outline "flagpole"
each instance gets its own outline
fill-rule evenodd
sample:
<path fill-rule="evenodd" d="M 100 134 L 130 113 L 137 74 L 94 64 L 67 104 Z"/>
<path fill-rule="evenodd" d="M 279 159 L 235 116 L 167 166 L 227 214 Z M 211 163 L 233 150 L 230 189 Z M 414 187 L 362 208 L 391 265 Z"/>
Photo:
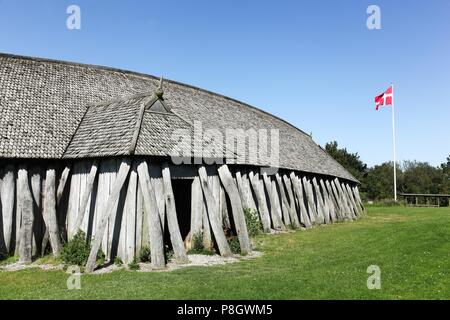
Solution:
<path fill-rule="evenodd" d="M 397 190 L 396 171 L 396 146 L 395 127 L 395 114 L 394 95 L 394 83 L 391 83 L 392 91 L 392 120 L 393 140 L 393 158 L 394 186 L 394 201 L 397 202 Z"/>

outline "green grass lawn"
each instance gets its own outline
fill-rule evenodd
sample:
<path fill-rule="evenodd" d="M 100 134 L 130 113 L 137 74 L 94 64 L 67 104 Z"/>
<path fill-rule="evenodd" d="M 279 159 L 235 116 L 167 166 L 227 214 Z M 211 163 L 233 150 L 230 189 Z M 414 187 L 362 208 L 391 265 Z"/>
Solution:
<path fill-rule="evenodd" d="M 119 271 L 102 275 L 83 275 L 81 280 L 82 290 L 66 290 L 67 274 L 62 271 L 27 270 L 14 272 L 0 272 L 0 298 L 7 299 L 230 299 L 450 299 L 450 208 L 413 208 L 395 207 L 389 208 L 369 207 L 367 216 L 357 221 L 318 227 L 310 230 L 293 232 L 277 235 L 258 237 L 259 249 L 265 253 L 262 257 L 226 265 L 207 267 L 191 267 L 170 272 L 141 273 L 126 271 Z M 365 272 L 369 265 L 378 265 L 381 269 L 381 290 L 368 290 L 366 283 L 369 274 Z"/>

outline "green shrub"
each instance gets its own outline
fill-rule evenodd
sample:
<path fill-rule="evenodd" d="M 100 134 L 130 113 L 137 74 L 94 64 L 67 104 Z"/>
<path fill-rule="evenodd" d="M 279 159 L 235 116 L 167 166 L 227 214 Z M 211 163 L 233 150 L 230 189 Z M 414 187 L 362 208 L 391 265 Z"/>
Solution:
<path fill-rule="evenodd" d="M 244 210 L 244 214 L 246 222 L 248 233 L 250 237 L 253 237 L 261 233 L 263 229 L 263 227 L 261 223 L 258 215 L 256 211 L 249 208 L 245 208 Z"/>
<path fill-rule="evenodd" d="M 117 256 L 114 261 L 115 265 L 119 267 L 123 265 L 123 262 L 121 258 Z"/>
<path fill-rule="evenodd" d="M 240 254 L 241 252 L 240 243 L 238 237 L 234 236 L 235 237 L 230 237 L 228 240 L 228 244 L 229 244 L 231 251 L 234 254 Z"/>
<path fill-rule="evenodd" d="M 98 249 L 100 250 L 98 251 L 96 260 L 98 265 L 104 265 L 105 263 L 106 256 L 104 252 L 103 253 L 102 249 Z"/>
<path fill-rule="evenodd" d="M 216 254 L 212 251 L 202 248 L 203 249 L 197 249 L 193 248 L 189 250 L 188 250 L 187 254 L 194 254 L 209 255 L 213 255 Z"/>
<path fill-rule="evenodd" d="M 147 246 L 145 246 L 141 248 L 139 255 L 139 261 L 144 263 L 151 262 L 151 251 L 149 247 Z"/>
<path fill-rule="evenodd" d="M 174 254 L 174 251 L 172 250 L 168 250 L 166 246 L 165 255 L 165 259 L 166 263 L 170 262 L 173 258 Z"/>
<path fill-rule="evenodd" d="M 129 270 L 138 270 L 140 269 L 139 262 L 138 264 L 136 257 L 134 260 L 133 258 L 133 262 L 132 260 L 128 265 Z"/>
<path fill-rule="evenodd" d="M 63 262 L 68 265 L 73 265 L 84 266 L 88 259 L 90 251 L 90 245 L 86 241 L 86 236 L 84 232 L 80 230 L 73 238 L 64 245 L 60 253 L 60 257 Z"/>
<path fill-rule="evenodd" d="M 200 250 L 204 249 L 203 238 L 203 232 L 197 232 L 199 233 L 195 233 L 192 237 L 192 249 L 195 250 Z"/>

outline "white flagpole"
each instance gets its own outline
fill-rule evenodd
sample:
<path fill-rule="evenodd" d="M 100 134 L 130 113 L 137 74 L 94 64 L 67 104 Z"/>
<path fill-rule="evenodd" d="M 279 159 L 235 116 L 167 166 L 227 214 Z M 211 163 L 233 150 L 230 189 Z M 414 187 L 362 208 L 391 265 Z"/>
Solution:
<path fill-rule="evenodd" d="M 394 85 L 395 84 L 391 83 L 392 91 L 392 120 L 393 140 L 393 155 L 394 183 L 394 201 L 397 202 L 397 190 L 396 171 L 396 146 L 395 127 L 395 115 L 394 96 Z"/>

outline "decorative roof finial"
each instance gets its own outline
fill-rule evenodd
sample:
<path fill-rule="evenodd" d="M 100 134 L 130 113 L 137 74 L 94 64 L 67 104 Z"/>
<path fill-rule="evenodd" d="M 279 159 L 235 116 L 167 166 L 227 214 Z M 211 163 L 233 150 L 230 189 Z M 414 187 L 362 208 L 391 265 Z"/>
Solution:
<path fill-rule="evenodd" d="M 162 99 L 163 95 L 163 78 L 161 75 L 158 87 L 155 92 L 155 95 L 160 99 Z"/>

